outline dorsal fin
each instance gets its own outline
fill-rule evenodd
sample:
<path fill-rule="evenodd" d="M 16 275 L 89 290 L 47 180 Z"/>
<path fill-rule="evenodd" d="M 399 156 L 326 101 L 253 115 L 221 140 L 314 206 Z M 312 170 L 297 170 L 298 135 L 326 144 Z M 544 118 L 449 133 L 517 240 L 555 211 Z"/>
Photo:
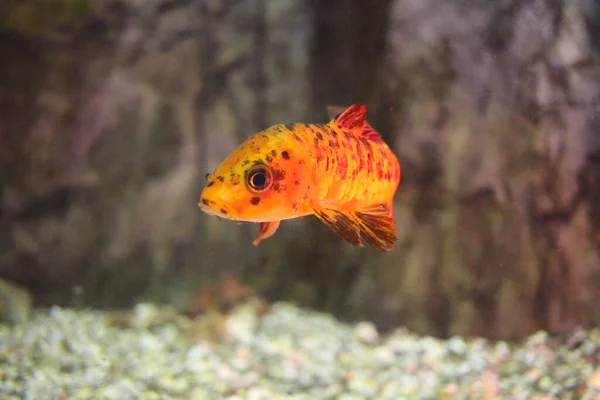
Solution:
<path fill-rule="evenodd" d="M 366 104 L 360 104 L 352 105 L 344 109 L 340 113 L 341 107 L 335 106 L 327 106 L 330 116 L 333 111 L 338 113 L 330 123 L 335 124 L 341 128 L 351 130 L 355 132 L 358 135 L 374 141 L 380 141 L 382 140 L 379 134 L 367 123 L 365 118 L 367 110 Z"/>

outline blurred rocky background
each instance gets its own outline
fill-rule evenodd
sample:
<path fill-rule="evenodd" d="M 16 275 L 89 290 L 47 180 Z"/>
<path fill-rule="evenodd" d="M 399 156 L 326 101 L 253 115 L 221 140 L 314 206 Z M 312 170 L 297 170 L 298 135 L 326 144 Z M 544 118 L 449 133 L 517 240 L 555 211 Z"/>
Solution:
<path fill-rule="evenodd" d="M 441 336 L 459 334 L 518 339 L 541 328 L 560 333 L 600 323 L 600 142 L 600 4 L 592 0 L 376 0 L 277 0 L 4 0 L 0 4 L 0 278 L 29 290 L 36 305 L 109 308 L 127 307 L 141 301 L 168 302 L 184 310 L 197 295 L 232 275 L 271 301 L 282 299 L 329 312 L 345 320 L 371 320 L 383 329 L 404 325 L 418 332 Z M 399 241 L 393 252 L 381 254 L 370 248 L 353 248 L 312 217 L 284 222 L 275 237 L 253 247 L 257 226 L 217 220 L 202 213 L 196 205 L 207 173 L 248 135 L 278 122 L 326 122 L 326 104 L 369 103 L 369 119 L 395 149 L 403 167 L 403 179 L 395 201 Z"/>

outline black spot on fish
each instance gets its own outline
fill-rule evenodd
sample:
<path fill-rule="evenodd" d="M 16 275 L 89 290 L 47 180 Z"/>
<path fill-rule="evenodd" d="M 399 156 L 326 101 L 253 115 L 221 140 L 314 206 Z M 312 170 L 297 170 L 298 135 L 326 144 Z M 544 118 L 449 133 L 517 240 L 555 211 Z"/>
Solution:
<path fill-rule="evenodd" d="M 258 205 L 260 203 L 261 199 L 260 197 L 256 196 L 257 197 L 252 197 L 250 201 L 251 204 L 254 205 Z"/>
<path fill-rule="evenodd" d="M 283 158 L 287 160 L 290 158 L 288 151 L 284 151 L 281 153 Z"/>
<path fill-rule="evenodd" d="M 301 185 L 299 184 L 301 183 L 297 180 L 293 183 L 297 186 Z"/>
<path fill-rule="evenodd" d="M 207 186 L 208 187 L 210 187 L 214 185 L 214 182 L 209 182 Z"/>
<path fill-rule="evenodd" d="M 335 148 L 335 145 L 333 141 L 331 140 L 329 140 L 328 143 L 329 147 L 334 148 Z"/>
<path fill-rule="evenodd" d="M 284 127 L 289 130 L 293 130 L 295 128 L 294 124 L 285 124 Z"/>
<path fill-rule="evenodd" d="M 201 198 L 201 201 L 203 204 L 208 206 L 209 205 L 209 201 L 208 200 L 203 198 L 202 200 Z"/>
<path fill-rule="evenodd" d="M 269 136 L 265 134 L 262 134 L 261 137 L 263 137 L 265 139 L 269 139 Z"/>
<path fill-rule="evenodd" d="M 336 131 L 332 130 L 331 133 L 333 136 L 337 138 L 338 135 Z"/>
<path fill-rule="evenodd" d="M 294 133 L 293 135 L 294 139 L 300 143 L 304 143 L 302 138 L 296 134 Z"/>
<path fill-rule="evenodd" d="M 283 170 L 274 170 L 273 173 L 273 179 L 276 181 L 280 181 L 284 179 L 286 175 L 286 172 Z"/>
<path fill-rule="evenodd" d="M 222 176 L 217 176 L 216 180 L 217 178 L 220 182 L 224 182 L 224 177 Z"/>
<path fill-rule="evenodd" d="M 270 163 L 271 161 L 272 163 L 273 159 L 271 156 L 267 155 L 266 157 L 266 161 Z"/>
<path fill-rule="evenodd" d="M 250 162 L 249 160 L 245 160 L 244 162 L 243 160 L 242 166 L 246 166 L 251 163 Z"/>
<path fill-rule="evenodd" d="M 316 136 L 319 140 L 323 140 L 323 137 L 321 133 L 320 132 L 316 132 Z"/>
<path fill-rule="evenodd" d="M 233 185 L 237 185 L 239 184 L 241 180 L 240 175 L 235 173 L 231 173 L 230 176 L 230 183 Z"/>
<path fill-rule="evenodd" d="M 221 207 L 220 211 L 222 214 L 227 215 L 228 214 L 226 210 L 222 208 Z"/>
<path fill-rule="evenodd" d="M 271 152 L 270 152 L 273 157 L 276 157 L 277 155 L 277 154 L 276 150 L 271 150 Z"/>
<path fill-rule="evenodd" d="M 277 192 L 280 191 L 280 184 L 278 183 L 274 183 L 273 188 L 273 190 Z"/>

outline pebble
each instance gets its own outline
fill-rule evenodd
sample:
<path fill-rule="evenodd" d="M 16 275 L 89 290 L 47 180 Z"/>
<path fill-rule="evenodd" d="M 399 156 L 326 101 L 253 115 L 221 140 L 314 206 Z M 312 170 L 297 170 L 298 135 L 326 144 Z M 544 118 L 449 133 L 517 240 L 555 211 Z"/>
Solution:
<path fill-rule="evenodd" d="M 21 322 L 0 324 L 0 398 L 146 399 L 150 400 L 177 399 L 338 399 L 459 398 L 571 398 L 594 399 L 600 394 L 600 335 L 597 330 L 577 332 L 577 337 L 563 343 L 540 331 L 518 344 L 454 337 L 444 340 L 414 334 L 405 329 L 398 329 L 386 335 L 380 334 L 372 323 L 345 324 L 328 315 L 301 309 L 285 303 L 275 303 L 270 312 L 261 318 L 247 302 L 235 309 L 225 322 L 226 329 L 220 342 L 208 342 L 200 336 L 190 339 L 185 331 L 191 322 L 180 325 L 181 318 L 171 309 L 147 303 L 136 305 L 127 324 L 111 324 L 109 314 L 96 311 L 77 311 L 55 307 L 34 312 L 32 317 Z"/>
<path fill-rule="evenodd" d="M 376 327 L 373 323 L 367 321 L 363 321 L 358 323 L 355 328 L 354 333 L 357 340 L 365 344 L 370 345 L 375 345 L 379 340 L 379 334 Z"/>
<path fill-rule="evenodd" d="M 352 392 L 356 394 L 360 395 L 364 397 L 371 398 L 377 395 L 379 383 L 375 380 L 366 378 L 367 377 L 356 376 L 349 380 L 348 385 L 348 389 Z"/>
<path fill-rule="evenodd" d="M 463 339 L 456 337 L 451 337 L 447 342 L 447 350 L 453 355 L 460 356 L 464 356 L 468 349 L 468 347 L 466 343 Z"/>

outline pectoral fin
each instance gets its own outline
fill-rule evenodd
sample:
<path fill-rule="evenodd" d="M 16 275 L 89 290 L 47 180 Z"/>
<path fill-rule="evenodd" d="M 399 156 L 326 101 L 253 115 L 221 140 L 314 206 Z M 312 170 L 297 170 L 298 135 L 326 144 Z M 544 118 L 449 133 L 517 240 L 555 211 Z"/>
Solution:
<path fill-rule="evenodd" d="M 253 241 L 253 245 L 257 246 L 262 240 L 271 237 L 277 230 L 280 224 L 280 221 L 272 221 L 268 222 L 261 222 L 260 225 L 258 237 Z"/>
<path fill-rule="evenodd" d="M 315 214 L 335 232 L 351 244 L 362 247 L 361 237 L 365 239 L 369 244 L 379 251 L 390 251 L 397 239 L 395 235 L 396 228 L 396 224 L 387 206 L 382 204 L 362 210 L 351 212 L 347 212 L 335 209 L 315 209 Z"/>

